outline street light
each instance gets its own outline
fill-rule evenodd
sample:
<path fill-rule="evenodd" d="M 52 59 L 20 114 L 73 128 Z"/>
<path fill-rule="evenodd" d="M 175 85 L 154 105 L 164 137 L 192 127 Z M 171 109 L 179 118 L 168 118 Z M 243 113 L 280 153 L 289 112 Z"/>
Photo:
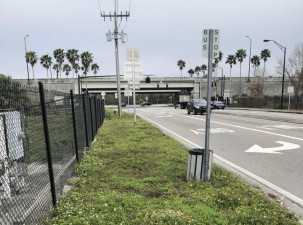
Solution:
<path fill-rule="evenodd" d="M 252 39 L 247 35 L 245 36 L 249 39 L 250 43 L 250 49 L 249 58 L 249 62 L 248 77 L 248 82 L 250 82 L 250 70 L 251 56 L 251 51 Z"/>
<path fill-rule="evenodd" d="M 30 35 L 27 34 L 24 38 L 25 50 L 25 57 L 27 53 L 26 41 L 26 38 Z M 29 77 L 29 73 L 28 62 L 26 62 L 27 64 L 27 68 L 28 82 L 28 86 L 30 84 Z"/>
<path fill-rule="evenodd" d="M 286 47 L 285 47 L 273 40 L 269 40 L 265 39 L 264 42 L 268 42 L 272 41 L 273 42 L 283 51 L 284 55 L 283 66 L 282 81 L 282 86 L 281 101 L 281 109 L 283 109 L 283 102 L 284 90 L 284 86 L 285 72 L 285 68 L 286 52 Z"/>

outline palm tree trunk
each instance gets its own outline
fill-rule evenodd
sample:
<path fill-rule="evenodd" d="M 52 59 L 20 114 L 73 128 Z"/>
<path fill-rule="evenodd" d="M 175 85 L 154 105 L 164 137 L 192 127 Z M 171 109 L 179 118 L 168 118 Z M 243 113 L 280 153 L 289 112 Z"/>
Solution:
<path fill-rule="evenodd" d="M 239 92 L 239 96 L 240 96 L 242 92 L 242 88 L 241 77 L 241 64 L 242 64 L 240 61 L 240 79 Z"/>
<path fill-rule="evenodd" d="M 34 74 L 34 67 L 32 66 L 33 78 L 34 79 L 35 79 Z"/>
<path fill-rule="evenodd" d="M 264 84 L 265 70 L 265 62 L 264 60 L 264 64 L 263 75 L 262 84 L 263 86 L 262 91 L 262 95 L 264 95 Z"/>
<path fill-rule="evenodd" d="M 232 94 L 231 96 L 231 91 L 232 87 L 231 89 L 232 84 L 231 77 L 231 73 L 232 67 L 230 65 L 230 88 L 229 86 L 230 90 L 230 94 L 229 98 L 231 98 Z"/>
<path fill-rule="evenodd" d="M 47 68 L 47 79 L 49 79 L 48 70 Z"/>
<path fill-rule="evenodd" d="M 51 67 L 49 68 L 50 70 L 51 80 L 52 78 L 52 71 Z"/>

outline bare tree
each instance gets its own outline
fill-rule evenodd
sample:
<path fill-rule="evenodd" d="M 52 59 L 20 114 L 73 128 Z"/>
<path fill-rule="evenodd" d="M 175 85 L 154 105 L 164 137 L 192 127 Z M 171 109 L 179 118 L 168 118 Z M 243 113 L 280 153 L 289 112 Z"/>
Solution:
<path fill-rule="evenodd" d="M 300 44 L 295 45 L 295 48 L 288 58 L 285 67 L 285 74 L 287 75 L 292 86 L 294 86 L 295 95 L 296 97 L 302 95 L 303 95 L 303 43 L 298 43 Z M 283 61 L 282 59 L 278 59 L 278 65 L 276 69 L 277 73 L 282 75 L 283 71 Z"/>
<path fill-rule="evenodd" d="M 263 96 L 264 84 L 261 78 L 262 77 L 257 76 L 259 77 L 254 77 L 254 82 L 251 82 L 248 86 L 247 88 L 248 90 L 251 94 L 251 95 L 260 97 L 262 94 Z"/>

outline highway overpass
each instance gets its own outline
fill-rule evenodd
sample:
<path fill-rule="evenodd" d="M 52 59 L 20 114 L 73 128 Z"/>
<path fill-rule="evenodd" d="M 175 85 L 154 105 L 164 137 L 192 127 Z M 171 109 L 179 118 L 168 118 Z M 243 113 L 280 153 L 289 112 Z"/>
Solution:
<path fill-rule="evenodd" d="M 117 92 L 117 80 L 115 75 L 110 76 L 95 76 L 74 78 L 52 79 L 40 79 L 30 80 L 31 85 L 37 86 L 39 81 L 43 83 L 45 89 L 55 90 L 63 92 L 69 92 L 72 88 L 76 94 L 81 93 L 87 90 L 89 93 L 96 94 L 100 94 L 103 92 L 110 94 Z M 197 77 L 164 77 L 150 76 L 150 83 L 148 83 L 144 80 L 140 81 L 140 89 L 135 91 L 138 93 L 175 93 L 186 92 L 190 93 L 192 97 L 197 98 L 199 97 L 199 92 L 201 97 L 205 97 L 206 95 L 207 78 Z M 256 83 L 258 78 L 252 78 L 250 83 L 247 82 L 247 78 L 242 77 L 242 78 L 237 77 L 227 78 L 218 77 L 213 79 L 212 96 L 223 95 L 224 90 L 231 90 L 231 95 L 236 95 L 240 93 L 250 95 L 248 88 L 249 85 Z M 281 77 L 266 77 L 264 81 L 264 95 L 272 96 L 281 94 L 282 81 Z M 125 81 L 121 75 L 120 82 L 121 93 L 123 94 L 128 84 L 126 80 Z M 19 79 L 21 83 L 27 84 L 27 79 Z M 285 82 L 285 87 L 287 87 L 287 79 Z"/>

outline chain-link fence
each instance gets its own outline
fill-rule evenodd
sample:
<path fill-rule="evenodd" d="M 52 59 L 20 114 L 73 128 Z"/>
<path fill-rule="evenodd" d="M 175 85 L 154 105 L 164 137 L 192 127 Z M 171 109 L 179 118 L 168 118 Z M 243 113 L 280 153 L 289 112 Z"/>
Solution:
<path fill-rule="evenodd" d="M 21 85 L 13 81 L 0 81 L 0 224 L 6 225 L 11 224 L 41 224 L 50 212 L 50 208 L 56 204 L 62 193 L 65 182 L 71 176 L 73 164 L 81 159 L 84 149 L 90 146 L 99 128 L 103 122 L 105 113 L 103 101 L 95 96 L 85 95 L 75 95 L 71 92 L 65 93 L 44 90 L 42 83 L 39 83 L 39 89 Z"/>

